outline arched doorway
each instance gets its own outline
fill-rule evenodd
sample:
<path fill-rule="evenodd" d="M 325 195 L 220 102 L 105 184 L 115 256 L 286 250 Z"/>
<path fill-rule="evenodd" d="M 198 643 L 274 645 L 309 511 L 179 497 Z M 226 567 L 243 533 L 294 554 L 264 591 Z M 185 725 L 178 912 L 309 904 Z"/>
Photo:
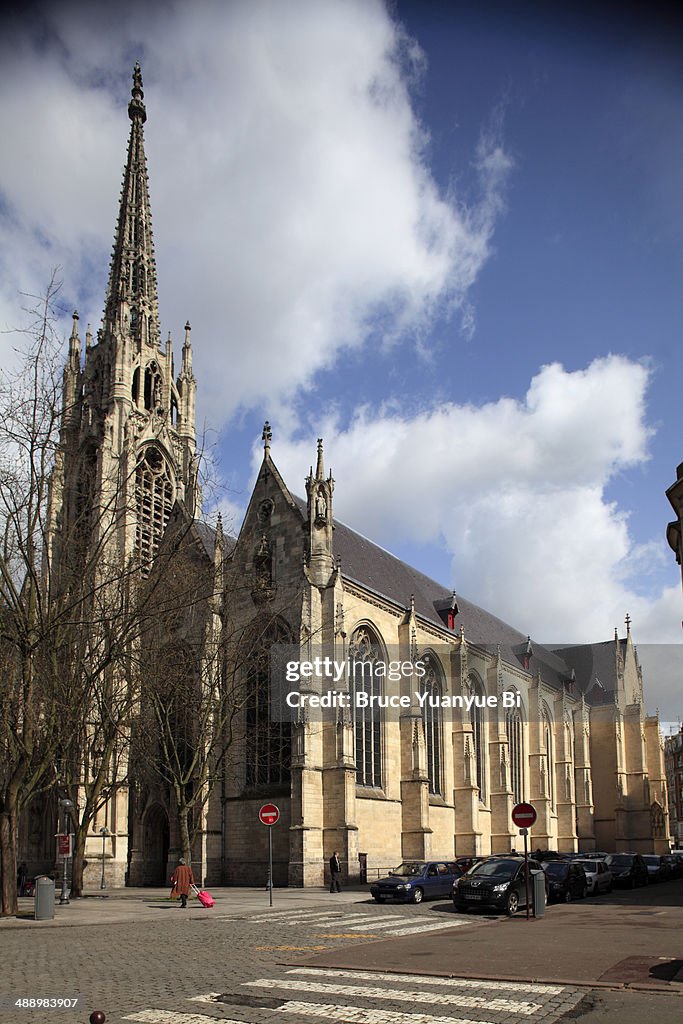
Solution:
<path fill-rule="evenodd" d="M 145 813 L 143 820 L 143 885 L 152 886 L 161 886 L 167 884 L 167 866 L 169 846 L 169 824 L 168 815 L 162 804 L 156 803 L 150 806 Z"/>

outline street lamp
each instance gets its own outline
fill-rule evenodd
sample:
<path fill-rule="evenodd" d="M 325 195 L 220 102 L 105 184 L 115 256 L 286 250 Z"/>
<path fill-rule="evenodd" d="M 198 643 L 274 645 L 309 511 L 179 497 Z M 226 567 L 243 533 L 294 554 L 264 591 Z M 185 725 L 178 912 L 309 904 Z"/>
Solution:
<path fill-rule="evenodd" d="M 63 834 L 68 837 L 69 836 L 70 816 L 70 812 L 74 809 L 74 805 L 73 801 L 67 798 L 61 798 L 58 805 L 62 808 L 63 814 Z M 63 865 L 62 888 L 59 904 L 62 905 L 69 904 L 68 888 L 67 883 L 67 862 L 68 858 L 66 850 L 63 857 Z"/>
<path fill-rule="evenodd" d="M 100 888 L 102 890 L 106 889 L 105 876 L 105 851 L 106 837 L 110 834 L 106 824 L 99 829 L 102 839 L 102 868 Z"/>

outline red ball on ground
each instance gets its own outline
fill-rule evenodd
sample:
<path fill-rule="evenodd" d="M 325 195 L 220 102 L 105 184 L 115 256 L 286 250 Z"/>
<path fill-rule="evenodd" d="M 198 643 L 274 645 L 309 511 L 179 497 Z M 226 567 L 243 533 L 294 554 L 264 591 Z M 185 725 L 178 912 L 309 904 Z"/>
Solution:
<path fill-rule="evenodd" d="M 91 1013 L 89 1020 L 90 1024 L 105 1024 L 106 1018 L 104 1012 L 97 1010 Z"/>

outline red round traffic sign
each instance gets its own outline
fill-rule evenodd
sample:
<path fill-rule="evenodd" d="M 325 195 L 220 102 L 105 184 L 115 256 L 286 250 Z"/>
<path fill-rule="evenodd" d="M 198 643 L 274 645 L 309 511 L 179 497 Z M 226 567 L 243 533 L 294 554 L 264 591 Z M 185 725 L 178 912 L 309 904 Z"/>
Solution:
<path fill-rule="evenodd" d="M 263 824 L 271 826 L 278 822 L 280 814 L 279 808 L 274 804 L 264 804 L 259 811 L 259 819 Z"/>
<path fill-rule="evenodd" d="M 512 809 L 512 820 L 515 825 L 520 828 L 529 828 L 536 822 L 537 816 L 535 808 L 530 803 L 519 803 Z"/>

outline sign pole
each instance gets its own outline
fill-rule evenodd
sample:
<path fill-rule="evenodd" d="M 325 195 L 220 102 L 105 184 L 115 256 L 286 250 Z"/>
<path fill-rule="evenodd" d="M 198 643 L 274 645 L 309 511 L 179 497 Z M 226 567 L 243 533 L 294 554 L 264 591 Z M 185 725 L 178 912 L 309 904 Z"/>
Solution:
<path fill-rule="evenodd" d="M 269 846 L 269 858 L 268 879 L 269 901 L 269 906 L 273 906 L 273 894 L 272 871 L 272 829 L 268 828 Z"/>
<path fill-rule="evenodd" d="M 530 918 L 530 902 L 529 879 L 528 850 L 528 829 L 525 828 L 521 830 L 524 840 L 525 879 L 526 897 L 526 916 L 527 922 Z"/>
<path fill-rule="evenodd" d="M 273 861 L 272 850 L 272 827 L 278 822 L 280 815 L 279 808 L 274 804 L 264 804 L 259 811 L 259 818 L 260 822 L 268 827 L 268 874 L 267 889 L 269 893 L 269 904 L 272 908 L 273 902 L 273 869 L 272 865 Z"/>

